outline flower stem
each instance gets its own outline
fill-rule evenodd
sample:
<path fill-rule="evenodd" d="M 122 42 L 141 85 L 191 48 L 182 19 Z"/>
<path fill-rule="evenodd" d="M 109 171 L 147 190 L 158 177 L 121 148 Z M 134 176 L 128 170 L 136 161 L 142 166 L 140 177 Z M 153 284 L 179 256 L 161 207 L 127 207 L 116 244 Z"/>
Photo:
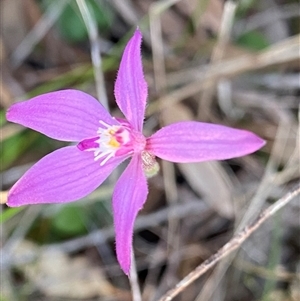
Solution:
<path fill-rule="evenodd" d="M 129 277 L 131 288 L 132 293 L 133 301 L 142 301 L 142 298 L 140 288 L 138 282 L 138 281 L 135 258 L 133 249 L 132 248 L 131 255 L 131 268 L 130 272 Z"/>

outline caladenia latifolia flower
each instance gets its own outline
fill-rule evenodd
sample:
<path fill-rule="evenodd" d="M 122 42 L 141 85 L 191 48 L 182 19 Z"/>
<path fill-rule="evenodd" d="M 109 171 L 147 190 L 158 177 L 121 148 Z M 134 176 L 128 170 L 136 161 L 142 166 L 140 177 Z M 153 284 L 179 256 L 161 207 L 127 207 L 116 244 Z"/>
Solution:
<path fill-rule="evenodd" d="M 156 157 L 174 162 L 198 162 L 210 160 L 224 160 L 249 154 L 261 148 L 265 143 L 262 139 L 250 132 L 213 124 L 196 122 L 181 122 L 165 126 L 149 137 L 145 137 L 142 132 L 147 95 L 147 84 L 144 78 L 140 51 L 142 35 L 137 29 L 125 48 L 115 84 L 115 99 L 126 119 L 113 118 L 96 99 L 86 93 L 76 90 L 66 90 L 49 93 L 12 105 L 7 112 L 7 120 L 31 128 L 57 140 L 76 142 L 76 145 L 64 147 L 49 154 L 36 163 L 9 191 L 7 205 L 12 207 L 30 204 L 53 203 L 65 203 L 81 199 L 96 189 L 122 161 L 130 158 L 129 164 L 116 183 L 112 197 L 114 221 L 116 237 L 116 254 L 121 267 L 126 274 L 130 272 L 132 242 L 134 222 L 138 212 L 143 206 L 148 194 L 147 177 L 155 175 L 159 169 Z"/>

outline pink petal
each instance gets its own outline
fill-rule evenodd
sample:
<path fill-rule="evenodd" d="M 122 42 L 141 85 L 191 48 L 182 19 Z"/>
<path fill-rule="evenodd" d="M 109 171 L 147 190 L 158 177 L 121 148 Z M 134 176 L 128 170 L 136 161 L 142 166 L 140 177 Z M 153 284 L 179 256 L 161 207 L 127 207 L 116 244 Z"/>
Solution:
<path fill-rule="evenodd" d="M 128 275 L 130 271 L 131 259 L 131 253 L 134 222 L 138 212 L 143 206 L 146 200 L 148 192 L 147 182 L 142 167 L 141 157 L 137 155 L 132 158 L 132 159 L 128 166 L 116 184 L 113 196 L 113 205 L 114 221 L 116 236 L 116 251 L 118 260 L 123 271 Z"/>
<path fill-rule="evenodd" d="M 143 124 L 145 110 L 147 95 L 147 84 L 144 78 L 141 56 L 141 46 L 142 36 L 140 31 L 136 30 L 133 36 L 128 43 L 124 51 L 120 65 L 117 78 L 115 85 L 115 95 L 116 101 L 120 109 L 130 123 L 136 130 L 141 131 Z"/>
<path fill-rule="evenodd" d="M 194 122 L 180 122 L 169 125 L 163 128 L 158 131 L 147 140 L 147 149 L 152 153 L 158 157 L 164 159 L 174 162 L 198 162 L 212 160 L 221 160 L 228 159 L 245 155 L 252 153 L 264 146 L 266 142 L 251 132 L 230 128 L 225 126 L 206 123 Z"/>
<path fill-rule="evenodd" d="M 11 189 L 8 196 L 8 206 L 12 207 L 30 204 L 51 203 L 59 203 L 75 201 L 87 195 L 98 187 L 109 175 L 112 171 L 125 158 L 111 158 L 104 166 L 100 166 L 100 161 L 94 161 L 94 154 L 91 152 L 85 152 L 81 151 L 75 146 L 67 146 L 51 153 L 40 160 L 30 169 L 21 178 Z"/>
<path fill-rule="evenodd" d="M 8 121 L 20 124 L 40 132 L 52 138 L 65 141 L 79 141 L 91 137 L 97 136 L 97 130 L 99 126 L 99 119 L 109 124 L 118 124 L 97 100 L 91 96 L 83 92 L 76 90 L 63 90 L 61 91 L 53 92 L 37 96 L 27 101 L 17 103 L 11 106 L 8 111 L 6 116 Z"/>

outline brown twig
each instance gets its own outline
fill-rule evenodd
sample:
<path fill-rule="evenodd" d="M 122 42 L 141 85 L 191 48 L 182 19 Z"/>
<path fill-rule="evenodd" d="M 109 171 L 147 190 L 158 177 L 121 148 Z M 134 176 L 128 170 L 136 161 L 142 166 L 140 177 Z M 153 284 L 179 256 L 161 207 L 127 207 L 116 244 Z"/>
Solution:
<path fill-rule="evenodd" d="M 295 197 L 300 195 L 300 185 L 298 185 L 283 197 L 263 211 L 256 219 L 242 230 L 236 235 L 226 244 L 217 252 L 210 257 L 197 267 L 178 283 L 174 288 L 170 290 L 163 296 L 158 301 L 170 301 L 186 288 L 186 287 L 192 283 L 212 267 L 218 263 L 222 259 L 228 255 L 241 246 L 244 241 L 256 230 L 260 227 L 262 223 L 272 216 L 288 203 Z"/>

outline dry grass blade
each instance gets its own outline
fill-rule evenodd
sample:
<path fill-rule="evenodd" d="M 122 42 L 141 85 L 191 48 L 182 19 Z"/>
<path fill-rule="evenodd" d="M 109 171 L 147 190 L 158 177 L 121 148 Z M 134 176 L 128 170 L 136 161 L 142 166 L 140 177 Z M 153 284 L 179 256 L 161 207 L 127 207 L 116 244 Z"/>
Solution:
<path fill-rule="evenodd" d="M 35 26 L 27 35 L 21 43 L 12 54 L 11 60 L 14 68 L 18 68 L 31 52 L 36 45 L 46 34 L 49 30 L 55 23 L 61 14 L 64 8 L 70 0 L 65 0 L 61 1 L 56 1 L 51 4 L 46 12 L 41 19 Z"/>
<path fill-rule="evenodd" d="M 237 6 L 237 4 L 231 1 L 227 1 L 224 6 L 224 10 L 218 39 L 216 44 L 213 50 L 211 58 L 211 65 L 221 60 L 224 55 L 225 49 L 230 39 L 230 34 L 232 29 L 235 13 Z M 201 102 L 199 102 L 198 107 L 198 116 L 200 119 L 204 119 L 205 115 L 209 115 L 210 107 L 212 102 L 214 90 L 212 85 L 210 88 L 205 91 L 202 96 Z"/>
<path fill-rule="evenodd" d="M 119 12 L 129 25 L 136 25 L 138 22 L 138 17 L 131 2 L 127 0 L 122 1 L 116 0 L 112 0 L 111 3 L 114 8 Z"/>
<path fill-rule="evenodd" d="M 173 5 L 181 0 L 167 0 L 163 1 L 154 2 L 150 7 L 149 12 L 149 18 L 151 37 L 151 43 L 153 55 L 153 62 L 155 83 L 156 90 L 163 93 L 167 85 L 166 80 L 166 72 L 165 67 L 164 48 L 165 46 L 163 41 L 162 32 L 161 15 L 168 9 Z"/>
<path fill-rule="evenodd" d="M 252 223 L 247 226 L 236 235 L 216 253 L 210 257 L 197 267 L 182 280 L 172 289 L 165 294 L 159 301 L 170 301 L 186 288 L 189 285 L 197 279 L 222 259 L 230 254 L 235 250 L 241 246 L 243 242 L 269 218 L 290 202 L 291 200 L 300 195 L 300 184 L 297 187 L 293 189 L 283 197 L 281 198 L 262 212 Z"/>
<path fill-rule="evenodd" d="M 181 71 L 169 76 L 168 83 L 170 86 L 181 84 L 184 79 L 184 82 L 191 81 L 193 82 L 177 89 L 165 96 L 163 96 L 150 104 L 147 111 L 147 115 L 149 116 L 163 108 L 166 108 L 211 86 L 219 79 L 225 77 L 233 77 L 251 70 L 257 70 L 269 66 L 297 61 L 300 57 L 299 48 L 299 39 L 300 35 L 295 36 L 274 45 L 266 50 L 254 55 L 242 55 L 232 59 L 224 60 L 204 68 L 197 67 L 186 71 Z M 196 81 L 192 81 L 196 77 Z"/>
<path fill-rule="evenodd" d="M 234 31 L 236 36 L 237 36 L 245 32 L 256 30 L 268 24 L 272 24 L 273 22 L 277 22 L 278 18 L 281 19 L 288 19 L 294 17 L 298 17 L 300 14 L 300 10 L 299 3 L 293 3 L 289 4 L 281 5 L 280 10 L 276 10 L 276 14 L 274 14 L 274 8 L 272 7 L 264 11 L 258 13 L 250 17 L 245 20 L 241 20 L 237 21 L 235 26 L 236 30 Z"/>
<path fill-rule="evenodd" d="M 100 44 L 98 32 L 98 28 L 94 17 L 90 11 L 85 1 L 83 0 L 77 0 L 77 4 L 79 8 L 83 18 L 86 27 L 88 32 L 89 38 L 91 45 L 91 55 L 94 72 L 98 100 L 102 103 L 104 107 L 108 110 L 108 102 L 106 90 L 104 80 L 104 76 L 102 70 L 102 63 L 100 49 Z"/>
<path fill-rule="evenodd" d="M 267 198 L 270 194 L 270 192 L 273 187 L 271 183 L 275 177 L 275 171 L 278 167 L 281 160 L 276 154 L 283 154 L 285 149 L 287 134 L 290 130 L 290 124 L 282 120 L 280 120 L 271 154 L 267 164 L 265 168 L 264 175 L 257 190 L 248 207 L 247 210 L 242 218 L 239 222 L 237 229 L 238 231 L 245 227 L 248 222 L 258 214 Z"/>

